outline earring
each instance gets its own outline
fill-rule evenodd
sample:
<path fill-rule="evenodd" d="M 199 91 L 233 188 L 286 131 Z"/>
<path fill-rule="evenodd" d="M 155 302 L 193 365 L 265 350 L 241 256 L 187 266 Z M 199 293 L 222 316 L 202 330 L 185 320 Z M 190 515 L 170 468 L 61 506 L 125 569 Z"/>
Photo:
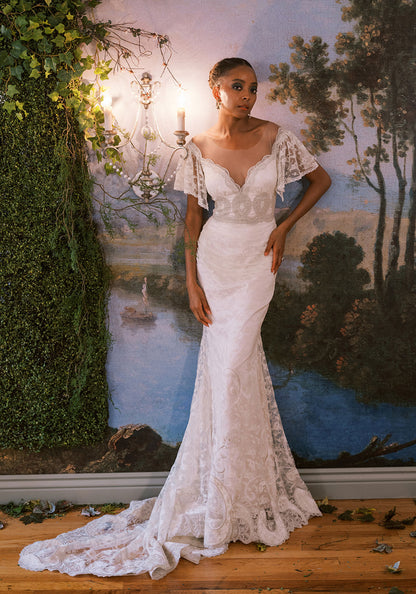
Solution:
<path fill-rule="evenodd" d="M 216 108 L 219 110 L 221 106 L 221 100 L 218 98 L 216 101 Z"/>

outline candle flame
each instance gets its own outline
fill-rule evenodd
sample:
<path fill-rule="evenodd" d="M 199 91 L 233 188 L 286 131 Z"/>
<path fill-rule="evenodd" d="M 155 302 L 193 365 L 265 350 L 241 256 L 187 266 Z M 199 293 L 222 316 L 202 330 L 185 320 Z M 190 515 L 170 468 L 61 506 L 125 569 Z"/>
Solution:
<path fill-rule="evenodd" d="M 101 103 L 103 108 L 107 108 L 112 106 L 112 97 L 111 93 L 109 89 L 105 89 L 103 92 L 102 96 L 102 100 Z"/>
<path fill-rule="evenodd" d="M 186 103 L 186 93 L 185 89 L 182 88 L 184 87 L 179 87 L 178 92 L 177 108 L 180 109 L 185 109 Z"/>

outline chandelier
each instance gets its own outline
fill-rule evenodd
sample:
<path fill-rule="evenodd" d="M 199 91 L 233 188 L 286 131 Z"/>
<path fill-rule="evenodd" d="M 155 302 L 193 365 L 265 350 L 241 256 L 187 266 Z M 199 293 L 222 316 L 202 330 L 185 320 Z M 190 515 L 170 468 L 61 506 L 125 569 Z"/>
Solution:
<path fill-rule="evenodd" d="M 124 178 L 133 191 L 137 198 L 144 202 L 149 202 L 163 192 L 166 185 L 173 177 L 174 173 L 168 175 L 175 153 L 184 147 L 188 133 L 185 129 L 185 117 L 184 94 L 183 88 L 179 86 L 179 91 L 177 111 L 177 130 L 173 132 L 177 138 L 175 147 L 168 143 L 161 133 L 154 108 L 154 102 L 158 95 L 161 83 L 157 81 L 153 82 L 150 72 L 144 72 L 140 80 L 136 80 L 131 83 L 132 92 L 137 102 L 137 108 L 134 123 L 129 133 L 122 131 L 114 116 L 112 105 L 112 97 L 108 91 L 104 92 L 101 103 L 104 115 L 104 133 L 106 141 L 105 156 L 108 149 L 118 151 L 121 161 L 124 148 L 132 149 L 135 156 L 134 160 L 135 172 L 131 174 L 125 173 L 118 163 L 109 165 L 114 171 Z M 168 153 L 168 159 L 161 171 L 156 171 L 156 166 L 162 150 Z M 119 140 L 118 131 L 124 137 L 124 141 Z M 117 146 L 115 142 L 116 136 L 118 141 Z"/>

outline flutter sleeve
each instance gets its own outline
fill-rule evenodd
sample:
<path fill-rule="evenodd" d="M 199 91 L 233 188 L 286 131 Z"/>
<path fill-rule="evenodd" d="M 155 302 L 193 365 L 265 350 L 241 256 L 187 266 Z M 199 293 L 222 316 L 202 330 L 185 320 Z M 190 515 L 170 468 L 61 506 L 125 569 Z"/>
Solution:
<path fill-rule="evenodd" d="M 198 200 L 198 204 L 202 207 L 208 210 L 207 192 L 205 182 L 204 174 L 201 162 L 199 151 L 195 145 L 190 141 L 186 146 L 187 151 L 185 156 L 180 158 L 180 162 L 176 174 L 174 185 L 174 189 L 195 196 Z"/>
<path fill-rule="evenodd" d="M 304 176 L 317 168 L 318 164 L 312 154 L 308 151 L 300 140 L 289 130 L 282 130 L 278 136 L 274 146 L 274 150 L 276 155 L 277 171 L 277 176 L 276 191 L 283 200 L 284 189 L 286 184 L 299 180 Z"/>

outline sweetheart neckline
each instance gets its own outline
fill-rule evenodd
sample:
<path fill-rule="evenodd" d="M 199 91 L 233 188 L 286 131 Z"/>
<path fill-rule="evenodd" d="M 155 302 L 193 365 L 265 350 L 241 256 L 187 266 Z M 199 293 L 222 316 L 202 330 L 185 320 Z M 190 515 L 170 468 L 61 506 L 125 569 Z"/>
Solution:
<path fill-rule="evenodd" d="M 281 131 L 284 130 L 280 126 L 272 145 L 271 152 L 265 155 L 254 164 L 248 168 L 244 181 L 242 185 L 238 184 L 231 175 L 227 168 L 209 158 L 203 157 L 201 151 L 197 145 L 192 141 L 192 140 L 188 143 L 193 145 L 196 149 L 199 154 L 200 159 L 209 163 L 215 166 L 224 172 L 227 176 L 230 181 L 241 191 L 244 189 L 253 170 L 267 159 L 274 155 L 274 149 Z M 237 149 L 229 149 L 232 150 L 239 150 Z"/>

